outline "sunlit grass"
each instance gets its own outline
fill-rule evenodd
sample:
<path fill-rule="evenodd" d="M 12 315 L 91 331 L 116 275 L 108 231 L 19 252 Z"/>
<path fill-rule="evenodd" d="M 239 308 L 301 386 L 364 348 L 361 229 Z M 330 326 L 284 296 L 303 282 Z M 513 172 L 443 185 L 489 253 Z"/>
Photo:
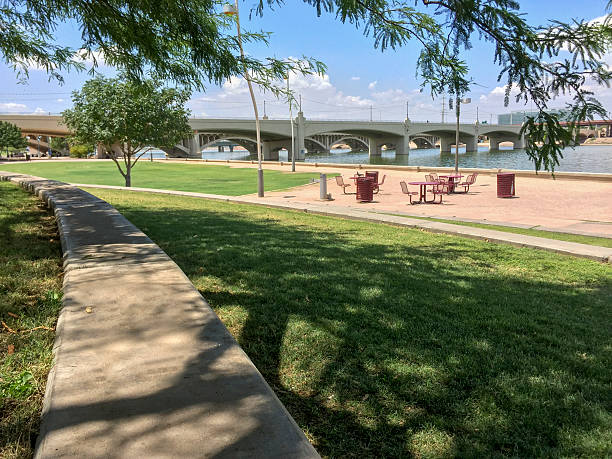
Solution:
<path fill-rule="evenodd" d="M 176 163 L 148 162 L 142 159 L 133 170 L 132 179 L 132 187 L 138 187 L 163 189 L 225 195 L 243 195 L 257 192 L 257 169 L 193 163 L 186 164 Z M 124 186 L 125 182 L 114 163 L 107 161 L 99 161 L 93 160 L 77 162 L 51 161 L 0 165 L 0 170 L 16 172 L 72 183 Z M 319 177 L 319 173 L 295 173 L 272 170 L 264 170 L 265 191 L 280 190 L 306 184 Z"/>
<path fill-rule="evenodd" d="M 321 454 L 332 457 L 555 456 L 612 456 L 612 314 L 612 267 L 604 264 L 538 251 L 420 231 L 279 210 L 171 196 L 101 190 L 89 190 L 112 203 L 174 258 L 223 320 Z"/>

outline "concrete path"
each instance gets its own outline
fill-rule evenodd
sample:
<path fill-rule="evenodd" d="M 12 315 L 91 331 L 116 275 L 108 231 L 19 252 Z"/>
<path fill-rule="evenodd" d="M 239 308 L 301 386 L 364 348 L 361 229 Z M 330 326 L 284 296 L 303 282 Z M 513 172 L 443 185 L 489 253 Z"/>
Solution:
<path fill-rule="evenodd" d="M 182 271 L 158 246 L 107 203 L 82 190 L 60 182 L 0 172 L 0 178 L 16 182 L 36 193 L 54 209 L 61 235 L 65 261 L 63 308 L 58 323 L 54 350 L 55 364 L 48 381 L 41 430 L 36 451 L 37 458 L 70 457 L 98 458 L 225 457 L 318 457 L 316 452 L 249 359 Z"/>
<path fill-rule="evenodd" d="M 231 202 L 258 205 L 283 209 L 302 211 L 321 215 L 325 215 L 377 223 L 383 223 L 412 228 L 419 228 L 434 232 L 449 234 L 524 247 L 534 248 L 604 262 L 612 263 L 612 248 L 603 247 L 512 233 L 450 224 L 406 217 L 359 210 L 350 207 L 330 206 L 323 203 L 318 204 L 283 201 L 269 197 L 259 198 L 255 196 L 228 196 L 188 192 L 133 187 L 129 188 L 118 186 L 75 184 L 73 186 L 94 188 L 122 190 L 136 192 L 144 192 L 201 198 Z"/>

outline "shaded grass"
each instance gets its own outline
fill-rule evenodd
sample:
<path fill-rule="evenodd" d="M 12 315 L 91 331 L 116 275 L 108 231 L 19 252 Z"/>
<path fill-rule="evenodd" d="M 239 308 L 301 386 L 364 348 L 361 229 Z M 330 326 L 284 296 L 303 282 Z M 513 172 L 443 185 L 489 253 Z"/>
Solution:
<path fill-rule="evenodd" d="M 139 187 L 218 194 L 231 196 L 257 193 L 257 169 L 192 163 L 186 164 L 177 163 L 149 162 L 140 160 L 132 172 L 132 186 Z M 1 170 L 33 175 L 71 183 L 124 186 L 125 182 L 114 163 L 107 161 L 98 161 L 94 160 L 77 162 L 51 161 L 0 165 Z M 271 170 L 264 170 L 264 183 L 266 191 L 280 190 L 306 184 L 319 177 L 319 173 L 294 173 Z"/>
<path fill-rule="evenodd" d="M 612 268 L 607 265 L 536 250 L 518 248 L 420 231 L 285 211 L 181 197 L 102 190 L 88 190 L 115 205 L 125 216 L 151 236 L 183 269 L 237 339 L 321 454 L 329 457 L 561 456 L 612 456 L 612 318 L 610 308 L 612 293 Z"/>
<path fill-rule="evenodd" d="M 61 251 L 55 220 L 41 204 L 40 200 L 10 183 L 0 181 L 0 317 L 4 324 L 0 336 L 0 457 L 30 457 L 38 431 L 43 398 L 47 376 L 52 364 L 52 346 L 54 339 L 54 331 L 45 329 L 23 332 L 41 326 L 53 328 L 61 305 Z"/>
<path fill-rule="evenodd" d="M 531 236 L 541 237 L 551 239 L 612 248 L 612 238 L 607 238 L 572 234 L 526 228 L 519 228 L 500 225 L 479 223 L 456 220 L 451 220 L 432 217 L 427 217 L 393 213 L 384 213 L 389 215 L 433 221 L 471 227 L 495 230 L 500 231 Z"/>

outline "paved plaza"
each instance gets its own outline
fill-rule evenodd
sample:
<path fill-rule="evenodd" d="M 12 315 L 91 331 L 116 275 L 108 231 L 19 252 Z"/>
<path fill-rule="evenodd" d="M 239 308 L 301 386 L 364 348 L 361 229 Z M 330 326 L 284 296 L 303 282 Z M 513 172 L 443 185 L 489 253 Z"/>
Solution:
<path fill-rule="evenodd" d="M 361 174 L 366 170 L 379 170 L 380 181 L 383 175 L 387 176 L 379 194 L 375 194 L 373 203 L 357 203 L 354 195 L 344 195 L 333 179 L 328 181 L 328 192 L 332 194 L 333 201 L 319 202 L 319 184 L 315 183 L 286 191 L 266 193 L 266 198 L 281 199 L 293 202 L 306 203 L 316 202 L 323 205 L 356 208 L 363 210 L 409 214 L 414 216 L 484 221 L 497 224 L 521 226 L 599 236 L 612 237 L 612 181 L 562 178 L 551 179 L 543 174 L 539 177 L 516 176 L 516 198 L 496 198 L 496 176 L 481 173 L 467 194 L 443 195 L 443 205 L 429 204 L 409 205 L 408 196 L 402 194 L 399 182 L 403 180 L 407 182 L 424 180 L 427 169 L 421 171 L 385 170 L 372 167 L 360 169 Z M 355 186 L 351 178 L 357 169 L 338 168 L 323 166 L 316 168 L 297 164 L 296 170 L 302 172 L 340 173 L 346 182 L 353 185 L 346 190 L 355 191 Z M 265 168 L 290 170 L 290 165 L 279 166 L 266 164 Z M 418 186 L 409 186 L 412 191 L 418 191 Z M 242 163 L 231 167 L 245 167 Z"/>

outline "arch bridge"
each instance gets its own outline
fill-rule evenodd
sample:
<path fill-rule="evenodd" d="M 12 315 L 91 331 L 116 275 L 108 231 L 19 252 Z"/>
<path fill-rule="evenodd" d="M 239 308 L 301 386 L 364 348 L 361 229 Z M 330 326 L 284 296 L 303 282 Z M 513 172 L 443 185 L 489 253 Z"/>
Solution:
<path fill-rule="evenodd" d="M 395 149 L 397 155 L 409 155 L 411 141 L 419 147 L 430 147 L 439 141 L 441 153 L 450 152 L 455 140 L 455 123 L 414 123 L 409 120 L 397 122 L 341 121 L 307 120 L 300 111 L 293 123 L 294 141 L 292 146 L 291 135 L 292 128 L 289 120 L 278 120 L 268 119 L 260 121 L 263 156 L 268 160 L 278 159 L 278 151 L 285 148 L 291 153 L 295 149 L 297 159 L 303 160 L 307 151 L 329 151 L 331 147 L 339 143 L 346 143 L 354 149 L 367 149 L 371 156 L 381 155 L 383 146 Z M 166 151 L 170 156 L 201 158 L 201 152 L 203 148 L 219 140 L 229 140 L 243 146 L 252 154 L 256 154 L 256 141 L 255 122 L 251 119 L 226 119 L 195 118 L 188 120 L 194 134 Z M 492 149 L 498 148 L 500 142 L 511 141 L 517 149 L 523 146 L 523 139 L 520 135 L 520 125 L 494 125 L 460 124 L 460 142 L 465 143 L 467 151 L 475 151 L 477 147 L 477 139 L 483 135 L 489 138 Z M 65 136 L 70 134 L 60 116 L 30 115 L 0 115 L 0 120 L 9 121 L 19 126 L 24 134 L 52 136 Z"/>

